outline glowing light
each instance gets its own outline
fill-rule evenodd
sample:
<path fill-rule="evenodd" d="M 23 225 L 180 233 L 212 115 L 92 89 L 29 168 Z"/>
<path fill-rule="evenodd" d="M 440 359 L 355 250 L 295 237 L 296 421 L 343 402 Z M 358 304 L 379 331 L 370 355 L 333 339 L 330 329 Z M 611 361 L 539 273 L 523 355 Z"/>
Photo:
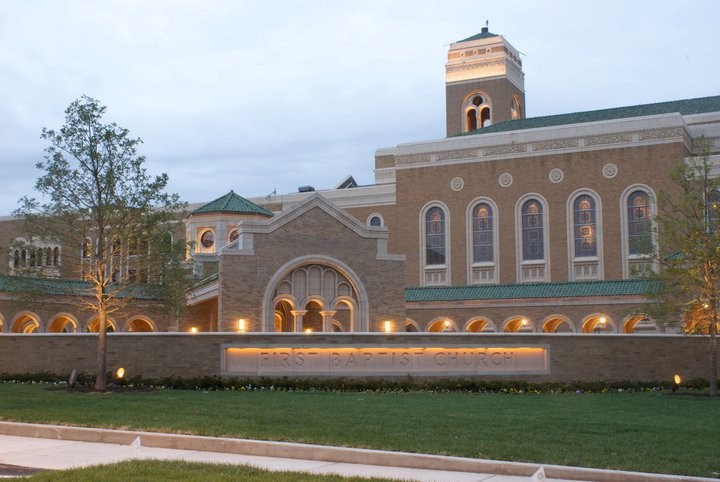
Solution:
<path fill-rule="evenodd" d="M 246 320 L 244 319 L 239 319 L 238 324 L 238 330 L 241 332 L 245 332 L 246 330 Z"/>
<path fill-rule="evenodd" d="M 124 377 L 125 373 L 125 369 L 123 367 L 119 367 L 116 373 L 118 379 L 122 379 Z"/>
<path fill-rule="evenodd" d="M 607 321 L 606 316 L 605 318 L 604 316 L 599 318 L 599 322 L 601 325 L 605 325 Z"/>
<path fill-rule="evenodd" d="M 444 325 L 446 328 L 450 327 L 451 323 L 449 320 L 445 320 L 444 323 Z"/>
<path fill-rule="evenodd" d="M 674 377 L 674 382 L 676 385 L 680 385 L 682 382 L 681 376 L 679 374 L 675 374 Z"/>
<path fill-rule="evenodd" d="M 193 326 L 192 328 L 191 326 L 190 332 L 192 333 L 196 333 L 198 332 L 198 328 Z"/>
<path fill-rule="evenodd" d="M 313 329 L 312 331 L 312 328 L 307 328 L 303 331 L 306 333 L 312 333 Z"/>
<path fill-rule="evenodd" d="M 391 332 L 392 330 L 391 321 L 385 321 L 384 324 L 384 331 L 387 332 Z"/>
<path fill-rule="evenodd" d="M 521 325 L 523 326 L 527 326 L 528 322 L 528 320 L 523 318 L 521 321 Z"/>

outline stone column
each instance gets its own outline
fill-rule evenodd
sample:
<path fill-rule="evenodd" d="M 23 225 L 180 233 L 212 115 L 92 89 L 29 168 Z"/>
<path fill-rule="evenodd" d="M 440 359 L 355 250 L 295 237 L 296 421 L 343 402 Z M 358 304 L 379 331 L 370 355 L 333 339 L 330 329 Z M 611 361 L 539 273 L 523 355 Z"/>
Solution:
<path fill-rule="evenodd" d="M 332 321 L 333 317 L 336 313 L 336 311 L 320 311 L 320 313 L 323 317 L 323 332 L 331 332 L 332 330 Z"/>
<path fill-rule="evenodd" d="M 307 312 L 307 310 L 291 310 L 290 312 L 294 317 L 294 332 L 302 332 L 302 318 Z"/>

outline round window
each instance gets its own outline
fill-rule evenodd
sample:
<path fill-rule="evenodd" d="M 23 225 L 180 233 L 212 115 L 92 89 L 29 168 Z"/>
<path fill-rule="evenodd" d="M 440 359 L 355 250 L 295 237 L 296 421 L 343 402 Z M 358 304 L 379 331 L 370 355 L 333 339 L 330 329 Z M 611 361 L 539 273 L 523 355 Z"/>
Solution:
<path fill-rule="evenodd" d="M 370 226 L 376 227 L 380 227 L 382 225 L 382 221 L 380 217 L 378 216 L 374 216 L 370 218 Z"/>
<path fill-rule="evenodd" d="M 214 234 L 211 230 L 207 230 L 202 233 L 200 240 L 202 246 L 206 248 L 211 248 L 214 244 Z"/>
<path fill-rule="evenodd" d="M 232 230 L 229 236 L 229 241 L 232 242 L 238 239 L 239 235 L 239 233 L 237 229 L 233 229 L 235 230 Z"/>

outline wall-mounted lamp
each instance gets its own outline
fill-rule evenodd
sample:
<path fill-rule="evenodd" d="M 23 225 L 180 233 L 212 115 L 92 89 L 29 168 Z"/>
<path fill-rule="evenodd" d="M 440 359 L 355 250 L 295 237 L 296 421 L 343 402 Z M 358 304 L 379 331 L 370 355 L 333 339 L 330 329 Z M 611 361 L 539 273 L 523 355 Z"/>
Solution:
<path fill-rule="evenodd" d="M 391 321 L 385 321 L 384 324 L 384 331 L 387 332 L 391 332 L 392 330 L 392 325 Z"/>
<path fill-rule="evenodd" d="M 198 328 L 194 326 L 192 328 L 191 326 L 190 332 L 193 333 L 198 333 Z"/>
<path fill-rule="evenodd" d="M 244 319 L 239 319 L 238 324 L 238 331 L 241 332 L 246 332 L 247 330 L 246 320 Z"/>
<path fill-rule="evenodd" d="M 306 328 L 304 331 L 304 332 L 310 334 L 308 333 L 312 333 L 313 329 L 312 331 L 312 328 Z"/>

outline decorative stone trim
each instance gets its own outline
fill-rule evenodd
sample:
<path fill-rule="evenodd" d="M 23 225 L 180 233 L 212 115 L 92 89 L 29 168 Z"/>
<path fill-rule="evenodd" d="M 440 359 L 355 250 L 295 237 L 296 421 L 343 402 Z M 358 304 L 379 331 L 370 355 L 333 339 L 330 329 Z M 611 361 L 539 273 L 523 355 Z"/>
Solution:
<path fill-rule="evenodd" d="M 641 132 L 639 134 L 639 141 L 669 138 L 681 136 L 683 135 L 683 129 L 679 128 L 668 128 L 664 129 L 658 129 Z"/>
<path fill-rule="evenodd" d="M 473 149 L 471 150 L 459 150 L 440 153 L 436 155 L 433 161 L 439 161 L 455 159 L 463 159 L 474 158 L 478 157 L 478 149 Z"/>
<path fill-rule="evenodd" d="M 586 146 L 597 145 L 602 145 L 622 143 L 632 142 L 633 138 L 632 134 L 617 134 L 613 135 L 609 135 L 588 137 L 584 138 L 584 143 Z"/>
<path fill-rule="evenodd" d="M 560 168 L 555 168 L 550 171 L 549 176 L 548 175 L 549 179 L 552 183 L 560 183 L 564 178 L 564 173 Z"/>
<path fill-rule="evenodd" d="M 527 144 L 506 144 L 502 145 L 490 146 L 482 150 L 484 156 L 489 156 L 505 154 L 522 153 L 527 152 Z"/>
<path fill-rule="evenodd" d="M 432 161 L 431 155 L 427 154 L 419 154 L 417 155 L 410 155 L 398 157 L 396 161 L 397 165 L 406 165 L 424 163 L 428 163 Z"/>
<path fill-rule="evenodd" d="M 500 186 L 506 188 L 512 185 L 513 181 L 513 176 L 509 173 L 505 172 L 500 175 L 498 181 Z"/>
<path fill-rule="evenodd" d="M 608 163 L 604 165 L 602 169 L 602 173 L 605 178 L 610 179 L 614 178 L 617 174 L 618 169 L 616 165 L 612 163 Z"/>
<path fill-rule="evenodd" d="M 463 189 L 464 185 L 464 180 L 460 177 L 456 177 L 451 180 L 450 185 L 450 186 L 452 190 L 457 192 Z"/>
<path fill-rule="evenodd" d="M 552 150 L 570 148 L 574 148 L 579 147 L 579 141 L 576 139 L 566 139 L 562 140 L 557 140 L 542 142 L 532 143 L 532 151 Z"/>

